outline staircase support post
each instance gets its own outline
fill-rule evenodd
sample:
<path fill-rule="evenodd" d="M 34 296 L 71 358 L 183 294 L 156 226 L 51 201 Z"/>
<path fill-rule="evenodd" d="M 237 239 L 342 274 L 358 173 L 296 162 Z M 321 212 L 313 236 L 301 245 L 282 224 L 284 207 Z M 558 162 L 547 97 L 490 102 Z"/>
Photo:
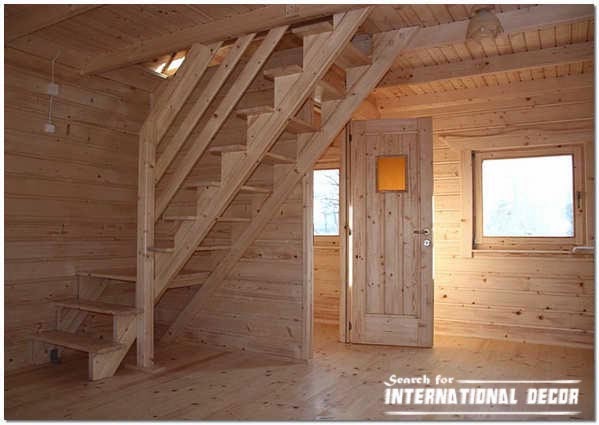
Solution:
<path fill-rule="evenodd" d="M 153 363 L 154 347 L 154 254 L 148 250 L 154 245 L 155 201 L 154 170 L 155 166 L 156 127 L 150 122 L 146 122 L 140 133 L 138 160 L 138 196 L 137 219 L 137 267 L 136 290 L 136 307 L 140 312 L 137 319 L 137 366 L 141 368 L 151 367 Z"/>

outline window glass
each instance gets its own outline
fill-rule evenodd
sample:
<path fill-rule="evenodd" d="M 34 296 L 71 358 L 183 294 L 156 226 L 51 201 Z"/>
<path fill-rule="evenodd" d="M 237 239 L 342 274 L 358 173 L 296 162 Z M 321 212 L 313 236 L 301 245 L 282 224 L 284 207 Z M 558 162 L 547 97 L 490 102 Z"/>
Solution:
<path fill-rule="evenodd" d="M 483 237 L 572 237 L 574 233 L 573 200 L 573 159 L 571 155 L 533 157 L 483 160 L 482 171 Z"/>
<path fill-rule="evenodd" d="M 382 156 L 377 158 L 377 191 L 403 191 L 407 190 L 406 165 L 406 156 Z"/>
<path fill-rule="evenodd" d="M 314 232 L 315 235 L 339 235 L 339 169 L 332 169 L 330 170 L 314 170 L 314 206 L 313 210 Z"/>

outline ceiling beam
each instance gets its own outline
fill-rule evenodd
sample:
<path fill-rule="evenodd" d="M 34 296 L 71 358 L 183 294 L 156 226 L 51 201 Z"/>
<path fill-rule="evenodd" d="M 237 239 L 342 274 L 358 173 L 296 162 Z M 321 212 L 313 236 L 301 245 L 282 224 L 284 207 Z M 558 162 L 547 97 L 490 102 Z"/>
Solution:
<path fill-rule="evenodd" d="M 594 42 L 585 42 L 575 44 L 524 52 L 475 59 L 452 63 L 428 66 L 411 69 L 404 69 L 398 68 L 391 70 L 379 84 L 378 88 L 400 87 L 462 78 L 481 77 L 504 72 L 515 72 L 527 69 L 541 68 L 566 64 L 577 63 L 594 59 Z"/>
<path fill-rule="evenodd" d="M 362 7 L 357 4 L 348 5 L 336 4 L 277 4 L 263 7 L 246 13 L 207 23 L 166 35 L 140 41 L 118 50 L 104 55 L 97 55 L 89 58 L 82 71 L 85 74 L 96 73 L 148 60 L 163 54 L 183 49 L 195 43 L 209 43 L 231 39 L 249 33 L 265 31 L 271 28 L 296 23 L 327 16 L 353 8 Z"/>
<path fill-rule="evenodd" d="M 15 15 L 5 19 L 5 43 L 10 42 L 22 37 L 80 14 L 101 6 L 94 4 L 47 4 L 45 5 L 34 5 L 19 14 L 18 5 L 13 6 L 13 11 L 17 12 Z"/>
<path fill-rule="evenodd" d="M 396 117 L 400 114 L 410 113 L 414 116 L 420 116 L 419 110 L 429 112 L 433 109 L 437 109 L 457 107 L 468 107 L 479 104 L 488 104 L 491 99 L 497 99 L 522 98 L 542 95 L 552 92 L 566 92 L 577 89 L 589 89 L 590 93 L 594 92 L 594 77 L 593 73 L 518 82 L 501 85 L 465 89 L 420 95 L 400 97 L 391 101 L 381 98 L 377 98 L 377 103 L 382 117 Z"/>

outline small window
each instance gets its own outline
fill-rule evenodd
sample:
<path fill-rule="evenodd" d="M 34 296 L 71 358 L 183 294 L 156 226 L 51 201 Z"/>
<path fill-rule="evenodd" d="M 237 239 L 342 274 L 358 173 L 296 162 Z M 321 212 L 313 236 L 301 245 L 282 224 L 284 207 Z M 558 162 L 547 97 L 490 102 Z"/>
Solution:
<path fill-rule="evenodd" d="M 577 226 L 580 230 L 582 218 L 581 194 L 582 174 L 575 166 L 579 152 L 576 148 L 550 148 L 543 150 L 539 149 L 497 152 L 483 152 L 474 154 L 475 198 L 475 247 L 497 249 L 564 249 L 576 244 Z"/>
<path fill-rule="evenodd" d="M 407 191 L 407 173 L 406 164 L 407 160 L 406 156 L 382 156 L 377 158 L 377 192 L 394 191 Z"/>
<path fill-rule="evenodd" d="M 329 170 L 314 170 L 314 181 L 313 185 L 314 199 L 313 217 L 314 225 L 314 235 L 339 235 L 339 169 L 331 169 Z"/>

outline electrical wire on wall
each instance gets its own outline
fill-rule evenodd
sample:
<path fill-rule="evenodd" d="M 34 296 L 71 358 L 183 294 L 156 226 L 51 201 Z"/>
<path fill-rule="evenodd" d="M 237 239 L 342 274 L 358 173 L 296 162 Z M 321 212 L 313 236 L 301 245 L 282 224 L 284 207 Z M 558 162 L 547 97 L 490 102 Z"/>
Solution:
<path fill-rule="evenodd" d="M 49 99 L 48 122 L 44 126 L 44 131 L 47 133 L 55 133 L 56 128 L 52 120 L 53 109 L 54 97 L 58 95 L 59 91 L 59 86 L 55 82 L 55 67 L 56 61 L 60 55 L 60 50 L 54 57 L 51 62 L 50 78 L 50 82 L 47 87 L 47 94 L 49 95 Z"/>

